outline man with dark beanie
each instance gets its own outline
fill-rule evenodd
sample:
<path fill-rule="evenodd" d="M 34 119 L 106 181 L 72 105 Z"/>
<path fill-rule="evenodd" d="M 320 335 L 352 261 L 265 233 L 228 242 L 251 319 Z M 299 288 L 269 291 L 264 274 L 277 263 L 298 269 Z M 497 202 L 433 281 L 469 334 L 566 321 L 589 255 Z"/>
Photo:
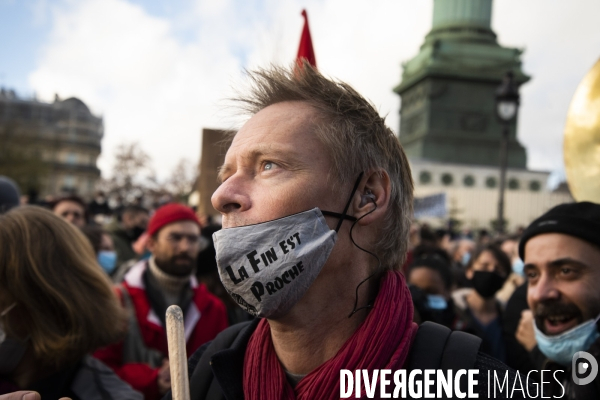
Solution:
<path fill-rule="evenodd" d="M 123 341 L 97 351 L 95 356 L 113 368 L 120 377 L 138 390 L 143 392 L 147 400 L 159 399 L 170 387 L 170 376 L 167 359 L 168 352 L 165 325 L 165 312 L 169 305 L 178 304 L 184 312 L 187 353 L 191 354 L 204 343 L 211 340 L 227 326 L 227 312 L 222 302 L 209 292 L 204 285 L 198 283 L 194 275 L 197 257 L 200 245 L 200 224 L 192 209 L 178 203 L 170 203 L 159 208 L 149 222 L 147 231 L 149 236 L 148 247 L 152 254 L 149 260 L 140 261 L 126 274 L 119 294 L 125 307 L 131 310 L 135 317 L 130 320 L 127 337 Z"/>
<path fill-rule="evenodd" d="M 600 314 L 600 231 L 600 205 L 588 202 L 560 204 L 533 222 L 524 232 L 519 245 L 519 253 L 525 264 L 524 270 L 528 280 L 527 300 L 530 310 L 524 311 L 516 334 L 517 340 L 532 353 L 539 351 L 547 358 L 538 369 L 553 369 L 560 382 L 550 379 L 550 391 L 543 395 L 571 399 L 600 399 L 600 378 L 598 374 L 598 361 L 600 357 L 600 335 L 598 325 Z"/>

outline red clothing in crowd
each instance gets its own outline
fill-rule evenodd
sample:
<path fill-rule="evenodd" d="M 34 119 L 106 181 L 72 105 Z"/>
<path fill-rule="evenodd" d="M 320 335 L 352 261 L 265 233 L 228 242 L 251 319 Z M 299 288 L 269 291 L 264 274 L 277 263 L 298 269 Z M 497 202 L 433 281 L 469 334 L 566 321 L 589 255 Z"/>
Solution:
<path fill-rule="evenodd" d="M 227 312 L 223 303 L 215 296 L 209 292 L 203 284 L 199 284 L 193 276 L 190 283 L 194 293 L 192 302 L 185 313 L 185 319 L 184 323 L 187 346 L 187 354 L 191 355 L 203 344 L 211 340 L 220 332 L 228 326 Z M 125 276 L 123 286 L 127 289 L 135 309 L 141 335 L 147 347 L 157 350 L 168 356 L 167 338 L 166 332 L 159 318 L 151 307 L 146 294 L 142 277 L 148 265 L 146 260 L 135 265 Z M 161 396 L 158 390 L 157 379 L 159 368 L 153 368 L 143 363 L 131 363 L 123 364 L 123 340 L 96 351 L 94 355 L 114 370 L 119 377 L 144 394 L 146 400 L 158 400 Z"/>

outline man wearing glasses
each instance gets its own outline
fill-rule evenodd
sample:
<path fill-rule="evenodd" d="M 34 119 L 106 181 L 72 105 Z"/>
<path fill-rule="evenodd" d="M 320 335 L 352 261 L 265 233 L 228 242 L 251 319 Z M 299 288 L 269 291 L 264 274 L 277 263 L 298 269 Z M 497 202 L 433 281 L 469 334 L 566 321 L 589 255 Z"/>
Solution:
<path fill-rule="evenodd" d="M 187 342 L 187 353 L 191 354 L 202 344 L 211 340 L 227 326 L 227 314 L 224 304 L 208 291 L 204 285 L 198 283 L 194 275 L 196 259 L 200 249 L 200 224 L 192 209 L 178 203 L 170 203 L 158 209 L 149 222 L 147 232 L 149 236 L 148 247 L 152 254 L 149 260 L 141 261 L 126 274 L 119 294 L 125 307 L 129 308 L 136 317 L 130 320 L 127 336 L 123 341 L 98 351 L 95 355 L 114 369 L 119 376 L 145 395 L 145 398 L 151 400 L 160 398 L 170 387 L 170 376 L 167 358 L 168 353 L 165 326 L 165 312 L 170 305 L 178 304 L 184 312 L 185 320 L 185 335 Z"/>

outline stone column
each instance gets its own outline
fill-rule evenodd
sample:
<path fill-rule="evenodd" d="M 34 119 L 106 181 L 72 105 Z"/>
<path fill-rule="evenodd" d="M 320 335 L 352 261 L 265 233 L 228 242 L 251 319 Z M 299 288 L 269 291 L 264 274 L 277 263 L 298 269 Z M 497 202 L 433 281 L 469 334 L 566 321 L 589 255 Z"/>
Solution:
<path fill-rule="evenodd" d="M 434 0 L 433 23 L 432 30 L 454 26 L 458 26 L 462 27 L 469 26 L 487 29 L 491 29 L 492 0 Z"/>

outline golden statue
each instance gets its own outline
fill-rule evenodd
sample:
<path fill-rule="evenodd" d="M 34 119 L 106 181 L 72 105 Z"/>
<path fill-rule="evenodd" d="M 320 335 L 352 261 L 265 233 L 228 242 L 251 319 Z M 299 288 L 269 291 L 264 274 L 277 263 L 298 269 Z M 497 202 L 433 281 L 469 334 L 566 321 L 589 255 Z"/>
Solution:
<path fill-rule="evenodd" d="M 568 184 L 573 197 L 578 201 L 588 201 L 600 203 L 600 59 L 580 83 L 574 95 L 569 108 L 565 131 L 563 152 Z"/>

